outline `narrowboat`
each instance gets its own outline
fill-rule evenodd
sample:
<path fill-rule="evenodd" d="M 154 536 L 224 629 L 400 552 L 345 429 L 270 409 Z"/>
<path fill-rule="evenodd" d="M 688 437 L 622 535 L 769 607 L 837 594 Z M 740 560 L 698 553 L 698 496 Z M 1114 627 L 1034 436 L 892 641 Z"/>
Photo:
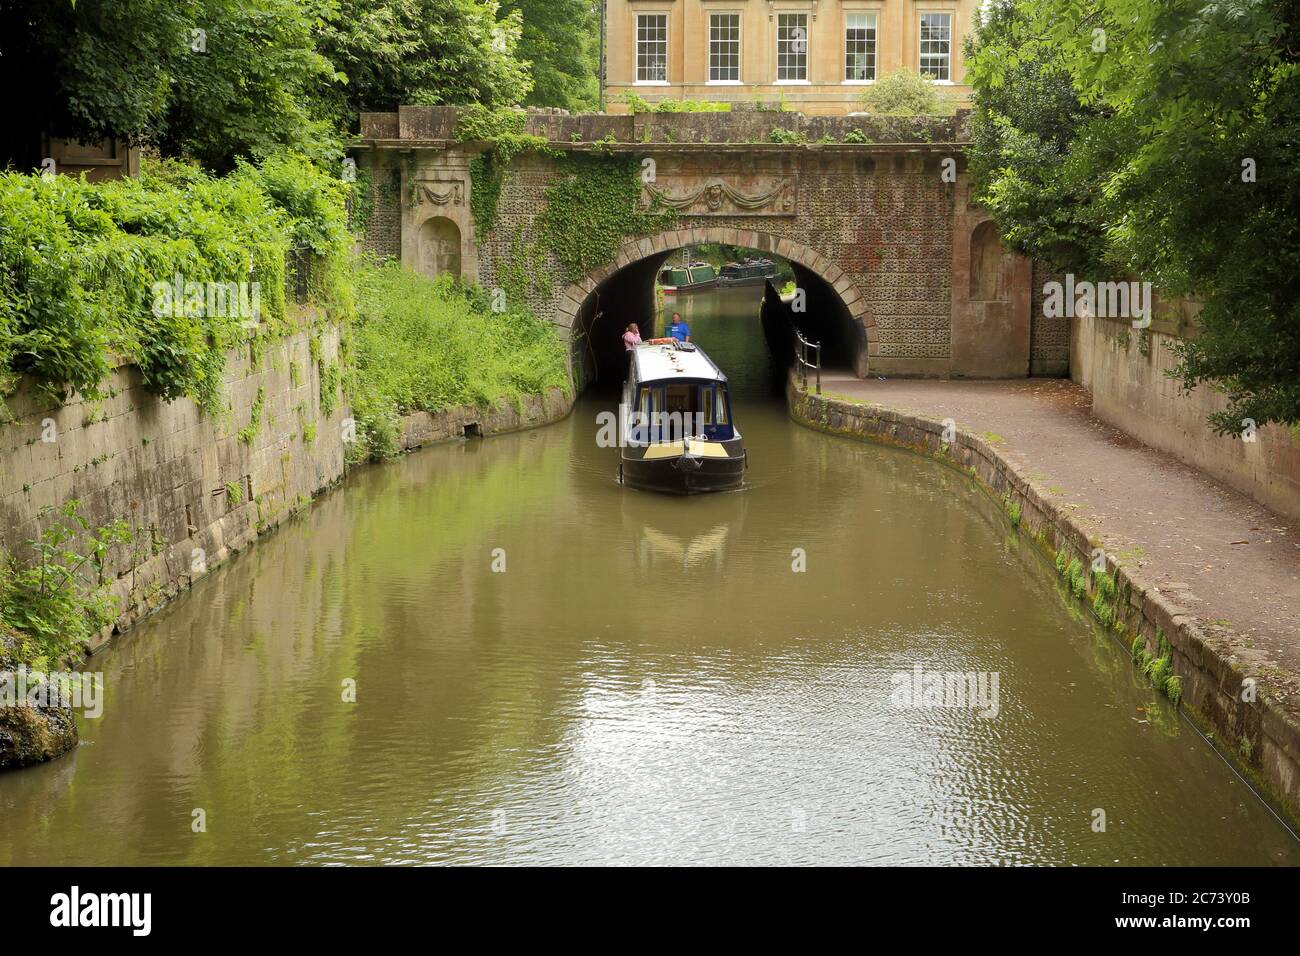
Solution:
<path fill-rule="evenodd" d="M 681 494 L 730 490 L 741 486 L 747 465 L 747 453 L 732 414 L 726 376 L 697 345 L 669 339 L 652 339 L 633 349 L 620 412 L 620 482 L 635 488 Z"/>
<path fill-rule="evenodd" d="M 700 262 L 693 262 L 687 267 L 678 266 L 665 268 L 659 273 L 658 280 L 661 289 L 666 293 L 688 293 L 715 288 L 718 284 L 718 276 L 711 264 Z"/>
<path fill-rule="evenodd" d="M 777 266 L 771 259 L 750 257 L 737 262 L 727 263 L 721 267 L 718 282 L 719 286 L 738 286 L 760 284 L 777 275 Z"/>

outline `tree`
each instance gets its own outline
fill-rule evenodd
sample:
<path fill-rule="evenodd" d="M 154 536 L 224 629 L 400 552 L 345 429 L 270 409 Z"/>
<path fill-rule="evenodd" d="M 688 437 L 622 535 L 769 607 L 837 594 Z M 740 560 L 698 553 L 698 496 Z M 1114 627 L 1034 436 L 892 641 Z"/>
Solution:
<path fill-rule="evenodd" d="M 521 14 L 522 32 L 517 56 L 531 64 L 534 86 L 526 101 L 530 105 L 559 107 L 575 111 L 596 109 L 598 97 L 600 18 L 599 3 L 594 0 L 506 0 L 502 10 Z"/>
<path fill-rule="evenodd" d="M 1013 1 L 1001 0 L 982 7 L 979 30 L 967 43 L 967 61 L 980 68 L 986 50 L 1018 50 L 1015 64 L 1004 64 L 997 82 L 976 82 L 973 94 L 971 169 L 975 199 L 993 213 L 999 224 L 1004 242 L 1017 252 L 1049 262 L 1062 271 L 1093 277 L 1105 268 L 1105 237 L 1092 203 L 1101 195 L 1100 183 L 1085 176 L 1077 163 L 1070 164 L 1077 138 L 1093 135 L 1090 124 L 1099 114 L 1081 104 L 1055 50 L 1049 48 L 1027 49 L 1018 41 L 1028 23 Z"/>
<path fill-rule="evenodd" d="M 497 0 L 339 0 L 337 12 L 321 26 L 319 48 L 343 78 L 342 84 L 323 83 L 318 92 L 337 128 L 356 130 L 360 111 L 395 111 L 398 106 L 479 103 L 494 107 L 520 104 L 533 88 L 527 65 L 517 58 L 522 26 L 518 10 L 501 15 Z"/>
<path fill-rule="evenodd" d="M 330 63 L 315 50 L 315 31 L 334 8 L 332 0 L 15 0 L 0 9 L 0 77 L 8 91 L 22 91 L 21 111 L 0 161 L 28 168 L 38 165 L 41 135 L 92 140 L 114 135 L 135 144 L 152 144 L 168 155 L 189 154 L 220 170 L 232 168 L 238 156 L 254 156 L 282 148 L 329 150 L 331 133 L 317 121 L 312 86 L 333 76 Z"/>
<path fill-rule="evenodd" d="M 922 116 L 949 115 L 954 111 L 952 104 L 940 95 L 933 82 L 928 78 L 905 68 L 901 68 L 877 80 L 863 91 L 860 98 L 862 106 L 871 113 L 896 116 Z"/>
<path fill-rule="evenodd" d="M 57 137 L 82 137 L 95 140 L 111 134 L 139 140 L 155 128 L 167 104 L 169 76 L 166 64 L 182 44 L 193 4 L 166 0 L 83 0 L 77 5 L 68 0 L 9 0 L 0 10 L 0 79 L 17 114 L 9 119 L 1 161 L 27 170 L 39 165 L 42 132 Z"/>
<path fill-rule="evenodd" d="M 1194 0 L 1002 0 L 978 33 L 970 61 L 979 119 L 997 131 L 976 144 L 977 192 L 994 206 L 1005 233 L 1034 248 L 1030 233 L 1045 221 L 1066 252 L 1054 261 L 1139 274 L 1168 293 L 1196 296 L 1204 302 L 1195 334 L 1182 344 L 1177 375 L 1187 389 L 1206 382 L 1226 392 L 1230 407 L 1210 419 L 1221 433 L 1240 432 L 1244 418 L 1256 423 L 1300 421 L 1300 190 L 1295 190 L 1300 159 L 1294 147 L 1300 121 L 1300 13 L 1286 0 L 1229 0 L 1211 5 Z M 1024 70 L 1041 71 L 1030 97 L 1020 98 Z M 1048 96 L 1059 75 L 1068 79 L 1070 88 Z M 1017 116 L 1006 104 L 1016 98 L 1030 114 Z"/>
<path fill-rule="evenodd" d="M 339 80 L 329 60 L 316 50 L 315 34 L 334 11 L 332 0 L 203 0 L 181 53 L 170 60 L 172 80 L 167 106 L 156 142 L 164 155 L 189 155 L 219 173 L 231 170 L 240 156 L 258 158 L 287 150 L 305 153 L 318 161 L 342 158 L 335 131 L 322 118 L 313 94 L 319 83 Z"/>

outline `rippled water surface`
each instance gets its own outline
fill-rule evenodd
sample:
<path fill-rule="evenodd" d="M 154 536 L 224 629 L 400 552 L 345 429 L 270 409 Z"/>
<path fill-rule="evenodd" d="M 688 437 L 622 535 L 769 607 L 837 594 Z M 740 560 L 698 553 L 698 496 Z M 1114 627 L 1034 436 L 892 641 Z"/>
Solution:
<path fill-rule="evenodd" d="M 104 717 L 82 722 L 82 747 L 56 763 L 0 777 L 0 862 L 12 864 L 495 862 L 1258 864 L 1300 862 L 1295 842 L 1180 718 L 1137 679 L 1124 652 L 1065 603 L 1051 569 L 962 475 L 915 456 L 818 434 L 791 423 L 772 391 L 752 290 L 682 299 L 696 337 L 732 376 L 751 459 L 748 487 L 739 493 L 679 500 L 626 490 L 616 484 L 617 451 L 594 447 L 599 397 L 584 398 L 568 421 L 538 431 L 425 450 L 389 466 L 366 469 L 94 660 L 109 689 Z M 969 709 L 910 709 L 892 705 L 893 675 L 923 669 L 999 674 L 999 714 L 987 720 Z M 191 832 L 195 808 L 206 811 L 207 833 Z M 791 572 L 794 549 L 805 551 L 807 573 Z M 503 549 L 506 572 L 492 572 L 493 549 Z M 346 680 L 356 680 L 356 703 L 341 700 Z M 1106 831 L 1094 832 L 1095 809 L 1106 811 Z"/>

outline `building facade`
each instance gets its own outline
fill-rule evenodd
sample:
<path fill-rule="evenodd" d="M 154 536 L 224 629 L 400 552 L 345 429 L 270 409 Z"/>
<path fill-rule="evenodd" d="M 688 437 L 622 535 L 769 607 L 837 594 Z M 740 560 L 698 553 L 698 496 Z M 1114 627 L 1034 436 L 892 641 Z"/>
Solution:
<path fill-rule="evenodd" d="M 611 112 L 626 112 L 629 92 L 652 102 L 664 98 L 784 105 L 807 114 L 842 114 L 858 110 L 862 89 L 900 67 L 926 75 L 957 97 L 969 97 L 962 46 L 972 27 L 979 0 L 606 0 L 606 108 Z"/>

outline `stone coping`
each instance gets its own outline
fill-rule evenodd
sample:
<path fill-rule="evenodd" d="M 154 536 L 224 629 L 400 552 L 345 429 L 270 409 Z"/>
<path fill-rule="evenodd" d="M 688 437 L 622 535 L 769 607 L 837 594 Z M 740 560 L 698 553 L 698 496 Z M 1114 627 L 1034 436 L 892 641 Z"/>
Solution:
<path fill-rule="evenodd" d="M 844 148 L 852 151 L 904 145 L 928 148 L 969 144 L 969 110 L 949 116 L 915 117 L 873 115 L 811 116 L 789 111 L 746 111 L 614 114 L 562 114 L 521 110 L 525 134 L 543 137 L 552 147 L 578 149 L 694 147 L 713 148 L 723 147 L 792 149 L 811 146 Z M 395 113 L 361 113 L 360 148 L 386 148 L 393 149 L 443 147 L 457 141 L 459 109 L 451 106 L 402 107 Z M 772 142 L 772 134 L 797 135 L 803 142 Z"/>

